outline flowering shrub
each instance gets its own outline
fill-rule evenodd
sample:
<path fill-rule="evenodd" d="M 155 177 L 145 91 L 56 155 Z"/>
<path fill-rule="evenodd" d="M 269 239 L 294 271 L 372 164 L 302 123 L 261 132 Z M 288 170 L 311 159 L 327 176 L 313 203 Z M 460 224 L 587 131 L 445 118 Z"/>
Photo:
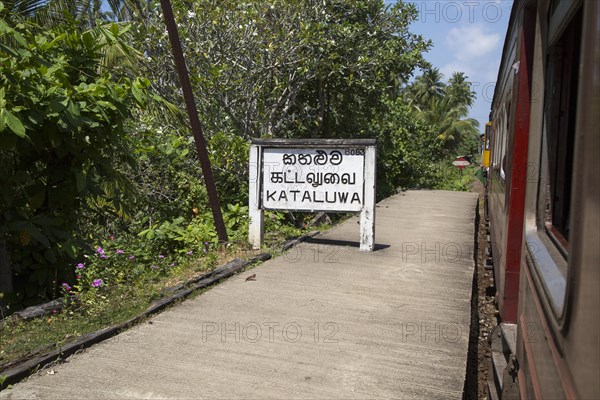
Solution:
<path fill-rule="evenodd" d="M 73 268 L 75 283 L 62 283 L 61 288 L 65 297 L 69 300 L 71 295 L 75 295 L 78 310 L 88 315 L 100 315 L 109 302 L 109 297 L 114 293 L 115 289 L 128 288 L 134 290 L 142 287 L 162 276 L 168 276 L 177 265 L 193 259 L 194 252 L 188 249 L 180 253 L 164 254 L 150 251 L 147 241 L 141 241 L 134 237 L 117 240 L 113 237 L 94 247 L 94 251 L 84 256 L 85 261 L 75 264 Z M 121 241 L 126 239 L 130 244 L 130 250 Z M 139 247 L 133 247 L 136 243 Z"/>
<path fill-rule="evenodd" d="M 62 267 L 78 257 L 83 240 L 77 228 L 95 200 L 102 201 L 108 209 L 120 201 L 114 190 L 110 193 L 106 188 L 121 181 L 121 175 L 116 166 L 131 164 L 131 145 L 124 127 L 134 108 L 143 103 L 149 83 L 146 79 L 130 79 L 131 74 L 119 76 L 118 68 L 105 69 L 105 56 L 112 46 L 126 46 L 125 31 L 116 24 L 106 24 L 82 33 L 74 19 L 67 18 L 59 28 L 43 29 L 30 23 L 16 24 L 6 19 L 6 11 L 0 14 L 0 145 L 0 241 L 5 241 L 11 253 L 15 303 L 29 305 L 54 295 L 55 281 L 67 279 L 69 271 Z"/>

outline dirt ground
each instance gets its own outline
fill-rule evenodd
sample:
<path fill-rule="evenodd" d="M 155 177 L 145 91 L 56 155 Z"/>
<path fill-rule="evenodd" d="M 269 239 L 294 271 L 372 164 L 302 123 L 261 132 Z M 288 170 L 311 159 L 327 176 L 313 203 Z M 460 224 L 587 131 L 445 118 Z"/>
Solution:
<path fill-rule="evenodd" d="M 488 270 L 485 268 L 486 262 L 487 237 L 488 233 L 484 210 L 484 186 L 478 181 L 474 181 L 471 191 L 479 193 L 480 197 L 480 215 L 479 228 L 477 234 L 478 247 L 477 258 L 477 269 L 476 273 L 477 283 L 477 314 L 478 320 L 475 325 L 478 329 L 477 346 L 477 361 L 468 364 L 472 368 L 468 372 L 468 377 L 474 380 L 477 376 L 477 399 L 487 399 L 487 381 L 488 377 L 491 372 L 491 355 L 490 344 L 488 339 L 494 329 L 497 325 L 497 313 L 495 303 L 495 289 L 492 269 Z M 467 398 L 474 398 L 474 389 L 471 396 L 467 393 Z M 472 370 L 476 367 L 476 371 Z"/>

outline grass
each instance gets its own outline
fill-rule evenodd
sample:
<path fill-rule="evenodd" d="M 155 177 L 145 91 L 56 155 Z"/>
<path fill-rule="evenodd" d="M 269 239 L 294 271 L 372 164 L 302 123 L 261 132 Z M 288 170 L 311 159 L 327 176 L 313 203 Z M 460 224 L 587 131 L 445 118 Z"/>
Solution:
<path fill-rule="evenodd" d="M 152 300 L 157 297 L 150 291 L 133 291 L 120 288 L 108 294 L 110 299 L 99 313 L 94 313 L 93 318 L 86 314 L 73 311 L 68 309 L 56 314 L 27 321 L 11 321 L 5 324 L 0 334 L 0 367 L 4 367 L 11 362 L 29 355 L 34 355 L 39 352 L 61 346 L 81 336 L 112 325 L 124 322 L 140 313 L 151 304 Z"/>
<path fill-rule="evenodd" d="M 436 189 L 458 191 L 470 191 L 472 181 L 475 179 L 475 173 L 481 168 L 476 165 L 471 165 L 461 170 L 455 167 L 444 166 L 440 168 L 440 176 L 439 183 L 436 187 Z"/>
<path fill-rule="evenodd" d="M 235 258 L 243 258 L 256 255 L 258 251 L 249 250 L 247 246 L 237 245 L 216 250 L 187 264 L 176 267 L 167 275 L 141 285 L 131 286 L 123 285 L 115 287 L 110 291 L 105 293 L 92 304 L 87 307 L 73 305 L 56 314 L 27 321 L 15 321 L 8 318 L 0 330 L 0 370 L 21 359 L 29 358 L 64 345 L 83 335 L 111 326 L 125 322 L 139 315 L 161 296 L 165 289 L 180 284 L 209 271 Z M 277 245 L 288 237 L 301 235 L 304 231 L 287 226 L 276 231 L 267 232 L 267 241 L 264 251 L 279 253 Z"/>

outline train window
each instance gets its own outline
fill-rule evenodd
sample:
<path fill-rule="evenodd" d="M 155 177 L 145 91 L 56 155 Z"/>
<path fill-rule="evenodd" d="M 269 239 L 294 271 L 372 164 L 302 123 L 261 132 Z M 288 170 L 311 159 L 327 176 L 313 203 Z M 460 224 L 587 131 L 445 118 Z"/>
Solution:
<path fill-rule="evenodd" d="M 573 157 L 577 100 L 579 55 L 581 36 L 581 10 L 572 20 L 560 38 L 552 48 L 548 55 L 546 115 L 547 151 L 548 162 L 547 203 L 544 218 L 546 227 L 565 253 L 568 251 L 570 198 L 573 167 Z"/>
<path fill-rule="evenodd" d="M 555 7 L 555 14 L 560 12 L 564 19 L 558 23 L 553 14 L 550 19 L 555 21 L 552 25 L 557 29 L 561 26 L 559 34 L 550 25 L 546 43 L 542 39 L 541 43 L 545 48 L 545 59 L 533 68 L 543 72 L 543 79 L 541 83 L 545 99 L 538 109 L 538 114 L 532 114 L 532 124 L 529 153 L 530 160 L 540 160 L 539 169 L 532 169 L 540 179 L 528 181 L 528 206 L 526 227 L 527 253 L 528 264 L 533 264 L 538 278 L 554 315 L 558 320 L 563 321 L 567 294 L 567 283 L 569 248 L 569 231 L 571 200 L 571 187 L 573 178 L 576 118 L 579 76 L 582 17 L 581 7 L 566 11 L 566 6 L 574 3 L 559 1 Z M 543 117 L 538 118 L 539 113 L 543 113 Z M 548 38 L 555 36 L 554 41 Z"/>

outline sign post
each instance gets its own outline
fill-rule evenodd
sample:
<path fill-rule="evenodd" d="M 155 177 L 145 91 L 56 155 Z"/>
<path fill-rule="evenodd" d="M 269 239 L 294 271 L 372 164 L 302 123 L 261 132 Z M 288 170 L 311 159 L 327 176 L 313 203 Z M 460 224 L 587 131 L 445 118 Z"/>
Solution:
<path fill-rule="evenodd" d="M 375 230 L 375 203 L 376 143 L 374 139 L 254 139 L 250 148 L 249 193 L 249 212 L 250 216 L 249 239 L 254 248 L 262 248 L 264 232 L 264 210 L 280 210 L 318 212 L 360 212 L 360 249 L 364 251 L 373 251 Z"/>

